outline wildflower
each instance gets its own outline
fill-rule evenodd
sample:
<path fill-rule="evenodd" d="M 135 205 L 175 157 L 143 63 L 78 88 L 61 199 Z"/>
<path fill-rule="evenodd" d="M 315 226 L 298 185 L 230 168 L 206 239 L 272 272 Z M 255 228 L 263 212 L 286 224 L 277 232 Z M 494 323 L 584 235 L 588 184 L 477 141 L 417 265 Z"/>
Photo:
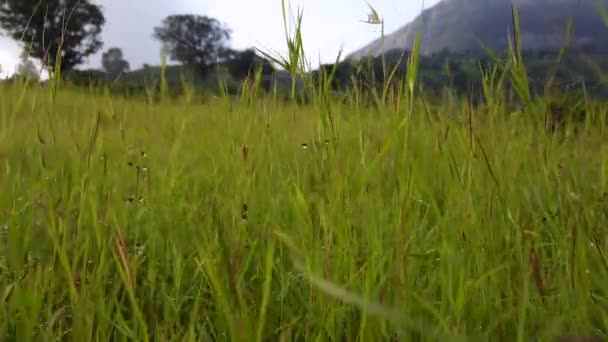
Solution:
<path fill-rule="evenodd" d="M 143 245 L 137 244 L 135 247 L 135 254 L 138 256 L 142 256 L 144 254 L 145 250 L 145 246 Z"/>

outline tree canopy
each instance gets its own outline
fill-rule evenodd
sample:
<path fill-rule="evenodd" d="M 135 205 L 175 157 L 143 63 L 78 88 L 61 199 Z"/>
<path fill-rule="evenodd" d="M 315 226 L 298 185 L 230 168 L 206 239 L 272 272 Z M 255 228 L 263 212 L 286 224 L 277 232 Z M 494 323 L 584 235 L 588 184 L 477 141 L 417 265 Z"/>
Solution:
<path fill-rule="evenodd" d="M 276 70 L 275 69 L 271 62 L 256 54 L 255 49 L 247 49 L 247 50 L 236 52 L 230 57 L 226 63 L 231 74 L 234 78 L 241 79 L 256 72 L 258 68 L 262 67 L 261 74 L 269 74 Z"/>
<path fill-rule="evenodd" d="M 89 0 L 0 0 L 0 27 L 6 30 L 10 37 L 19 42 L 27 49 L 29 56 L 38 59 L 44 64 L 49 66 L 50 72 L 54 72 L 58 63 L 63 71 L 68 71 L 82 63 L 86 57 L 97 52 L 103 46 L 100 37 L 102 27 L 105 23 L 105 18 L 100 7 Z"/>
<path fill-rule="evenodd" d="M 160 41 L 168 51 L 170 59 L 191 66 L 195 67 L 203 74 L 207 72 L 210 65 L 219 61 L 223 60 L 232 55 L 233 51 L 226 46 L 230 38 L 230 30 L 222 25 L 218 20 L 206 16 L 186 14 L 188 15 L 171 15 L 164 19 L 161 25 L 154 29 L 154 37 Z"/>
<path fill-rule="evenodd" d="M 104 70 L 112 77 L 116 77 L 125 72 L 129 71 L 130 67 L 129 63 L 124 59 L 122 50 L 119 48 L 113 47 L 104 52 L 102 56 L 102 66 Z"/>

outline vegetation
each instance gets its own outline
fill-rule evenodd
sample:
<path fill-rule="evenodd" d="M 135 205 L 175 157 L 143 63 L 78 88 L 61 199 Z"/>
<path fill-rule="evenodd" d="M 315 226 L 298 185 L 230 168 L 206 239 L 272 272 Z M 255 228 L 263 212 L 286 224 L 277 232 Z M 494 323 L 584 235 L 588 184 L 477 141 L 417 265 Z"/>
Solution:
<path fill-rule="evenodd" d="M 0 27 L 8 32 L 13 39 L 24 45 L 30 56 L 39 59 L 51 72 L 60 65 L 62 70 L 67 72 L 83 62 L 86 57 L 97 52 L 101 47 L 100 35 L 105 19 L 99 6 L 88 0 L 49 0 L 45 1 L 33 0 L 0 0 Z"/>
<path fill-rule="evenodd" d="M 230 31 L 226 28 L 216 19 L 198 15 L 188 15 L 172 15 L 164 19 L 163 24 L 159 27 L 155 28 L 154 36 L 163 43 L 167 50 L 171 59 L 190 67 L 204 75 L 212 65 L 227 58 L 232 51 L 225 46 L 230 38 Z"/>
<path fill-rule="evenodd" d="M 510 9 L 513 3 L 517 4 L 520 13 L 522 49 L 531 51 L 546 50 L 559 50 L 565 43 L 577 48 L 592 49 L 604 53 L 608 53 L 608 43 L 605 38 L 605 21 L 599 9 L 606 5 L 605 0 L 587 0 L 573 1 L 551 0 L 523 0 L 519 1 L 505 0 L 450 0 L 440 2 L 436 5 L 425 10 L 414 20 L 396 31 L 374 41 L 360 49 L 349 54 L 348 58 L 359 59 L 369 56 L 378 56 L 382 53 L 395 49 L 411 49 L 419 28 L 423 33 L 421 40 L 421 54 L 426 56 L 447 50 L 457 53 L 467 53 L 472 51 L 478 54 L 486 54 L 480 42 L 496 51 L 506 51 L 509 47 L 509 38 L 514 30 Z M 568 28 L 574 28 L 570 33 Z"/>
<path fill-rule="evenodd" d="M 156 101 L 114 96 L 104 87 L 73 87 L 56 80 L 42 85 L 23 78 L 0 86 L 0 172 L 0 295 L 0 339 L 11 341 L 66 340 L 235 340 L 239 341 L 294 340 L 446 340 L 549 341 L 564 335 L 608 336 L 608 232 L 608 102 L 584 93 L 574 101 L 555 89 L 549 76 L 544 96 L 534 94 L 517 34 L 507 55 L 479 68 L 482 97 L 476 103 L 468 96 L 458 96 L 452 88 L 433 96 L 420 91 L 420 36 L 407 58 L 403 75 L 391 71 L 378 86 L 364 88 L 358 81 L 339 93 L 331 90 L 342 63 L 313 73 L 307 69 L 301 37 L 301 14 L 289 44 L 289 56 L 275 57 L 302 79 L 308 104 L 282 100 L 273 92 L 258 92 L 262 80 L 259 71 L 237 95 L 195 98 L 194 88 L 185 86 L 171 97 L 163 65 Z"/>
<path fill-rule="evenodd" d="M 114 47 L 107 50 L 102 56 L 102 65 L 103 69 L 109 76 L 114 78 L 119 76 L 126 72 L 130 70 L 129 62 L 124 59 L 122 49 Z"/>
<path fill-rule="evenodd" d="M 522 55 L 530 80 L 530 86 L 533 92 L 542 94 L 550 77 L 562 91 L 580 96 L 584 88 L 596 97 L 608 98 L 608 90 L 604 75 L 597 70 L 608 70 L 606 54 L 580 49 L 571 49 L 561 53 L 555 50 L 535 51 L 524 51 Z M 438 95 L 448 88 L 462 95 L 483 96 L 483 70 L 492 67 L 495 63 L 491 55 L 481 55 L 475 52 L 459 53 L 446 51 L 428 56 L 421 56 L 419 64 L 419 81 L 421 86 L 428 95 Z M 408 52 L 395 49 L 378 57 L 361 60 L 348 60 L 338 63 L 332 86 L 336 89 L 349 89 L 356 83 L 369 87 L 379 88 L 390 78 L 398 80 L 406 74 Z M 334 64 L 323 65 L 320 70 L 326 72 L 333 69 Z M 392 76 L 385 70 L 394 71 Z M 508 56 L 507 51 L 503 56 Z"/>

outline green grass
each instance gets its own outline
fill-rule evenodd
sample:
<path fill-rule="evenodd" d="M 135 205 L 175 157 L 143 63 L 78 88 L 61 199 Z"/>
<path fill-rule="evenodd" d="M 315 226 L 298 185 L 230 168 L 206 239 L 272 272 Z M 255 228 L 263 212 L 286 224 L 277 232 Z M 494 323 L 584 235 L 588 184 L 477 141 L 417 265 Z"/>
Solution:
<path fill-rule="evenodd" d="M 512 55 L 516 70 L 506 65 L 484 73 L 486 102 L 476 107 L 447 93 L 442 100 L 430 101 L 418 93 L 416 85 L 417 58 L 413 57 L 398 92 L 364 105 L 356 88 L 342 102 L 332 98 L 326 85 L 310 86 L 312 101 L 306 105 L 276 100 L 271 96 L 217 97 L 198 103 L 189 98 L 149 103 L 51 84 L 51 90 L 22 84 L 0 85 L 0 341 L 218 340 L 255 341 L 313 340 L 318 341 L 435 340 L 550 340 L 561 335 L 608 335 L 608 149 L 607 104 L 583 98 L 584 121 L 562 114 L 565 121 L 548 130 L 550 100 L 525 96 L 523 109 L 507 107 L 504 76 L 525 77 L 521 61 Z M 303 73 L 299 26 L 289 60 L 292 73 Z M 525 82 L 516 83 L 517 94 L 526 94 Z"/>
<path fill-rule="evenodd" d="M 21 86 L 2 87 L 1 119 L 0 276 L 0 334 L 3 340 L 48 340 L 61 337 L 71 340 L 295 339 L 318 340 L 436 339 L 441 336 L 510 340 L 516 337 L 539 339 L 570 333 L 607 335 L 608 327 L 607 259 L 608 179 L 608 136 L 604 119 L 608 108 L 605 104 L 590 104 L 598 119 L 568 126 L 552 136 L 526 115 L 495 113 L 497 108 L 475 107 L 470 115 L 464 102 L 449 107 L 436 102 L 425 116 L 425 103 L 416 101 L 401 134 L 394 131 L 403 122 L 404 110 L 356 108 L 355 103 L 332 104 L 338 140 L 325 135 L 315 106 L 296 106 L 265 98 L 241 103 L 218 98 L 205 104 L 143 103 L 66 89 L 59 92 L 53 104 L 47 90 L 29 89 L 20 104 Z M 242 219 L 243 204 L 247 204 L 247 219 Z"/>

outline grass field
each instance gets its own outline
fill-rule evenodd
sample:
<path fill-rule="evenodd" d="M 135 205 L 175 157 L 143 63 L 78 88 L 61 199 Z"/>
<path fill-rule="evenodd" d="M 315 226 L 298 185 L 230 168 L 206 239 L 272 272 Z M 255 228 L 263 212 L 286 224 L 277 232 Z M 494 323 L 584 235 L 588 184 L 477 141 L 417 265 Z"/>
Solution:
<path fill-rule="evenodd" d="M 387 105 L 379 109 L 357 107 L 356 103 L 332 104 L 336 139 L 321 123 L 320 106 L 299 106 L 265 97 L 250 102 L 220 97 L 203 104 L 168 102 L 152 104 L 66 89 L 53 96 L 49 89 L 3 87 L 0 102 L 1 128 L 0 265 L 0 335 L 5 341 L 76 340 L 378 340 L 437 340 L 441 335 L 483 340 L 544 340 L 565 334 L 606 335 L 608 331 L 608 231 L 608 140 L 605 103 L 588 104 L 594 116 L 549 135 L 537 119 L 523 113 L 505 114 L 502 104 L 470 108 L 458 98 L 429 104 L 417 98 L 409 111 Z M 534 107 L 541 113 L 542 99 Z"/>
<path fill-rule="evenodd" d="M 506 87 L 486 80 L 486 100 L 480 106 L 450 95 L 431 100 L 413 91 L 415 63 L 404 80 L 405 90 L 373 105 L 361 104 L 356 90 L 340 102 L 321 87 L 308 105 L 298 105 L 269 96 L 233 98 L 222 96 L 201 102 L 186 98 L 147 103 L 67 87 L 53 88 L 13 84 L 0 87 L 0 341 L 72 340 L 77 341 L 222 341 L 371 341 L 384 340 L 549 341 L 564 335 L 608 336 L 608 103 L 581 98 L 585 120 L 564 120 L 553 130 L 546 129 L 550 100 L 525 93 L 525 76 L 515 63 L 511 74 L 515 90 L 525 105 L 519 109 L 506 104 Z"/>

